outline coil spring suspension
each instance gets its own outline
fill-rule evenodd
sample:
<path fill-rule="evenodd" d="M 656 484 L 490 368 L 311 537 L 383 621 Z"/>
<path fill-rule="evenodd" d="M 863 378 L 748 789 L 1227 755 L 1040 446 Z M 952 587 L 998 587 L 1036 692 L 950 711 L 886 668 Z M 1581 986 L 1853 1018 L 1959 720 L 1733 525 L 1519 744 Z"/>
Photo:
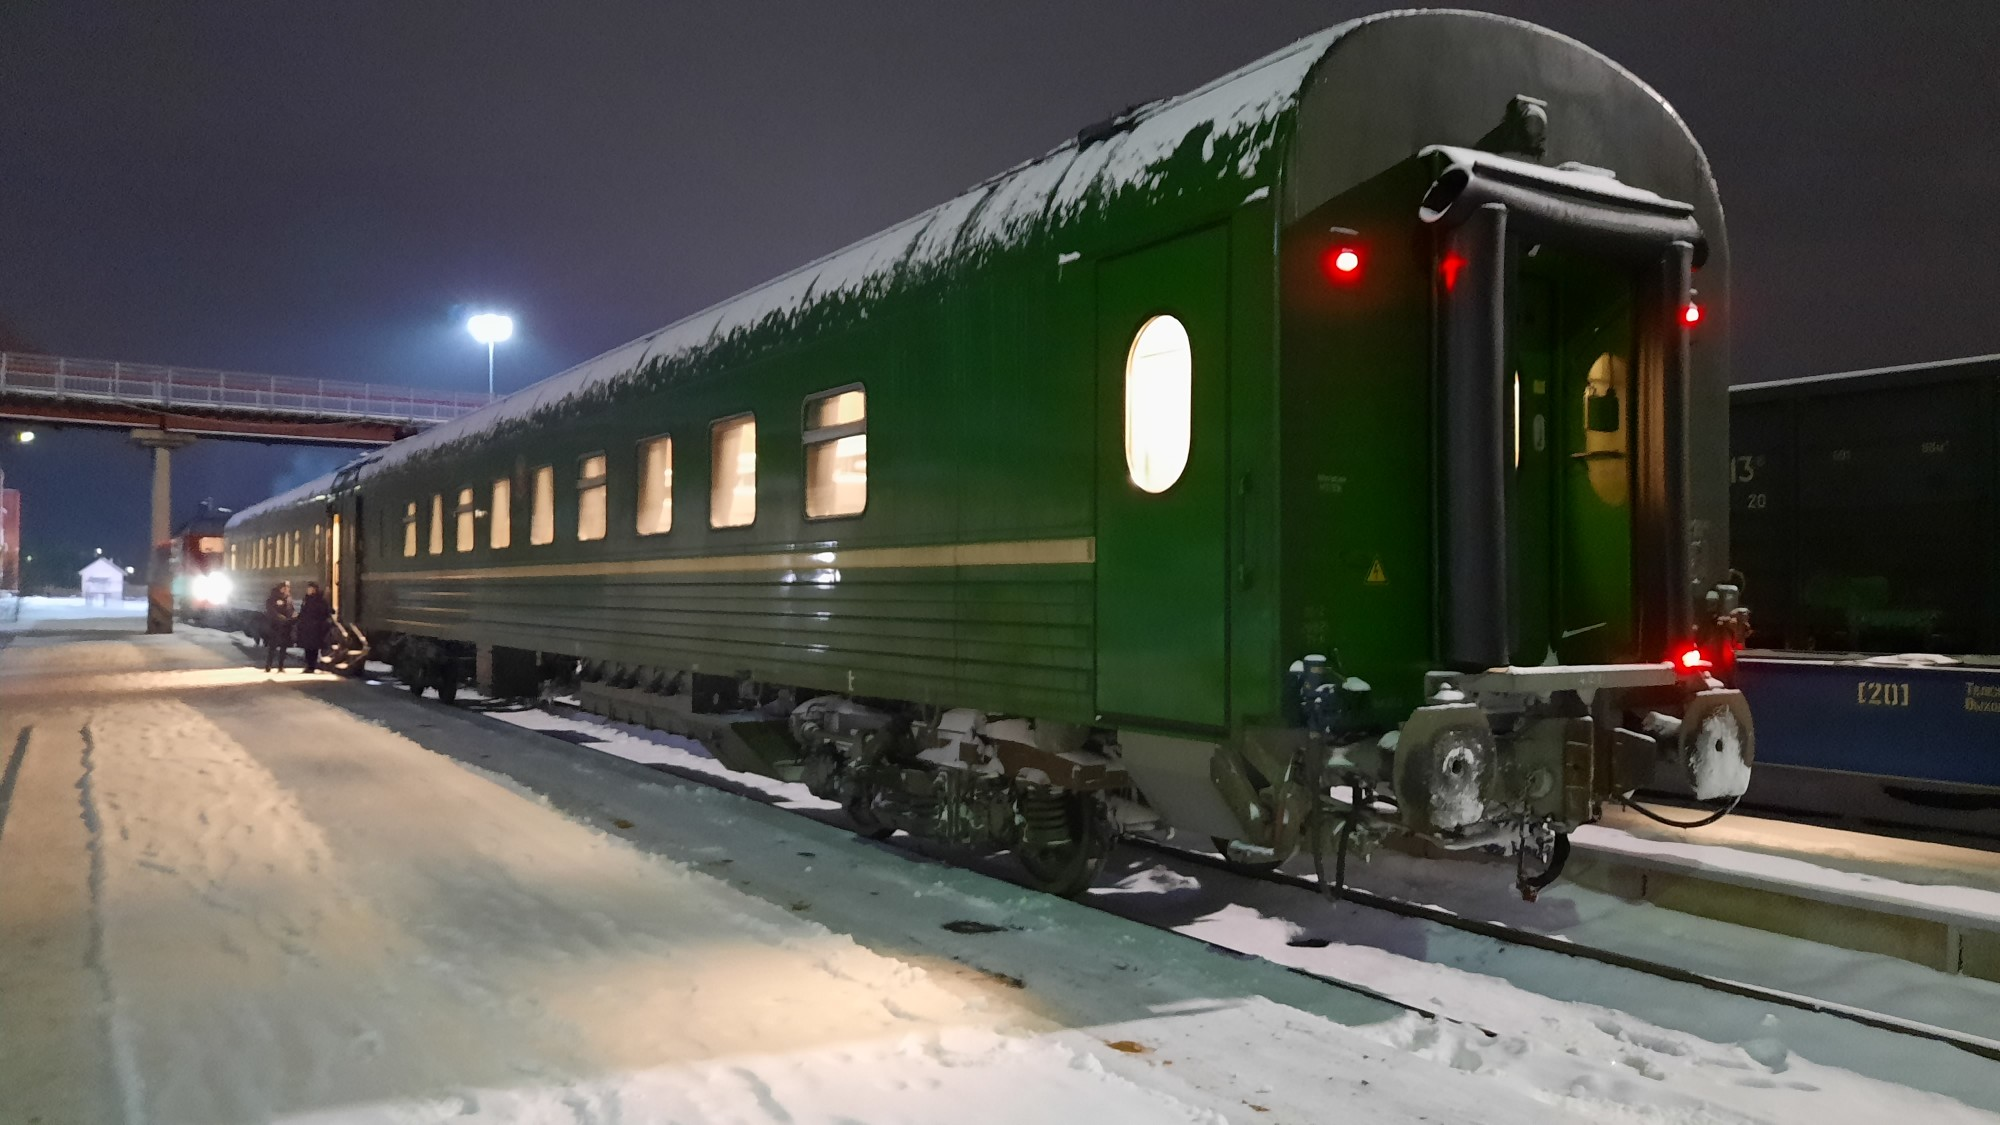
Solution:
<path fill-rule="evenodd" d="M 1022 819 L 1022 835 L 1024 843 L 1031 846 L 1047 848 L 1065 845 L 1072 841 L 1071 799 L 1067 794 L 1048 790 L 1032 790 L 1021 793 L 1018 804 Z"/>

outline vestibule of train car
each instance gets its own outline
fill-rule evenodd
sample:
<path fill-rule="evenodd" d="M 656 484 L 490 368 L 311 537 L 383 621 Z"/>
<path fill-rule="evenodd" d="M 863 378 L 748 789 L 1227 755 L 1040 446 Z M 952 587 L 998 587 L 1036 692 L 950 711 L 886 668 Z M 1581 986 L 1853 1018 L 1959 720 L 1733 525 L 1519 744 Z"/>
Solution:
<path fill-rule="evenodd" d="M 1632 658 L 1634 600 L 1631 509 L 1632 373 L 1636 277 L 1620 264 L 1536 244 L 1517 254 L 1509 331 L 1512 411 L 1511 572 L 1515 606 L 1511 658 L 1516 665 L 1611 663 Z"/>
<path fill-rule="evenodd" d="M 1607 173 L 1546 168 L 1463 149 L 1431 149 L 1448 163 L 1424 199 L 1418 216 L 1437 233 L 1439 511 L 1442 657 L 1456 668 L 1658 661 L 1694 639 L 1689 551 L 1679 547 L 1688 519 L 1688 333 L 1693 269 L 1702 244 L 1692 207 L 1622 183 Z"/>

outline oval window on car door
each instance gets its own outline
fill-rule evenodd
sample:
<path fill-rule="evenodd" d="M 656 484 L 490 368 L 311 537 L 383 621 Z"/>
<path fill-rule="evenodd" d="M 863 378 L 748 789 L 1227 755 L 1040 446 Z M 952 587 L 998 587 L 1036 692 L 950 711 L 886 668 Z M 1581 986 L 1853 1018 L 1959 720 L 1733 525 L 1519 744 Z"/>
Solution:
<path fill-rule="evenodd" d="M 1188 462 L 1192 419 L 1191 344 L 1183 322 L 1171 315 L 1157 315 L 1147 319 L 1134 337 L 1126 360 L 1124 390 L 1124 440 L 1129 479 L 1141 490 L 1155 494 L 1167 491 L 1182 475 Z"/>

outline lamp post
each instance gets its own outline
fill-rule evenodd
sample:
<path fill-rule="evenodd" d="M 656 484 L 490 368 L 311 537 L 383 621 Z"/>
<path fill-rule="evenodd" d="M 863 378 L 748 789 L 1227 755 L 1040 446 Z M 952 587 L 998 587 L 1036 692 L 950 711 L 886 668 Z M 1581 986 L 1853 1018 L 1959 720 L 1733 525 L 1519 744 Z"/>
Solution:
<path fill-rule="evenodd" d="M 492 313 L 481 313 L 471 317 L 467 323 L 467 329 L 475 340 L 486 345 L 488 352 L 489 398 L 494 395 L 494 345 L 510 338 L 513 333 L 514 325 L 512 318 L 504 314 Z"/>

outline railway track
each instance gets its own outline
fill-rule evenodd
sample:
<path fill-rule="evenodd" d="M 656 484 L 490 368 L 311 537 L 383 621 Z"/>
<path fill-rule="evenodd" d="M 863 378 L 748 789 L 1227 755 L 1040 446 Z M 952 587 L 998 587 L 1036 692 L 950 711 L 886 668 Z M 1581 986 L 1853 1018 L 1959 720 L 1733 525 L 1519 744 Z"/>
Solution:
<path fill-rule="evenodd" d="M 1834 1018 L 1878 1030 L 1944 1044 L 1989 1061 L 2000 1061 L 2000 1041 L 1837 1003 L 1721 977 L 1531 931 L 1349 886 L 1340 891 L 1339 899 L 1364 908 L 1430 923 L 1496 941 L 1574 958 L 1729 995 Z M 1322 896 L 1326 890 L 1313 878 L 1282 871 L 1247 871 L 1212 854 L 1185 849 L 1142 837 L 1124 837 L 1122 844 L 1221 872 L 1236 878 L 1284 886 L 1314 896 Z"/>
<path fill-rule="evenodd" d="M 1359 907 L 1437 925 L 1504 944 L 1582 960 L 1704 990 L 1839 1020 L 1882 1032 L 1943 1045 L 1990 1062 L 2000 1062 L 2000 1041 L 1844 1004 L 1744 982 L 1630 955 L 1349 886 L 1340 895 L 1342 900 Z M 1208 852 L 1182 848 L 1142 836 L 1124 836 L 1122 845 L 1211 870 L 1230 878 L 1285 887 L 1298 894 L 1321 898 L 1326 890 L 1313 878 L 1279 870 L 1247 870 Z M 1347 992 L 1367 996 L 1422 1016 L 1493 1033 L 1474 1021 L 1387 994 L 1364 983 L 1305 968 L 1272 962 L 1280 967 Z M 779 796 L 754 786 L 732 783 L 700 770 L 651 763 L 650 768 L 685 781 L 728 790 L 775 807 L 782 806 Z M 895 850 L 935 862 L 948 857 L 926 848 L 945 849 L 940 845 L 899 834 L 881 843 Z M 543 708 L 558 716 L 591 725 L 602 725 L 602 718 L 559 703 Z M 793 808 L 786 810 L 831 824 L 846 824 L 844 813 Z M 1228 956 L 1257 956 L 1217 942 L 1181 934 Z M 578 745 L 547 731 L 519 727 L 572 746 Z M 1079 902 L 1092 906 L 1088 896 Z"/>

